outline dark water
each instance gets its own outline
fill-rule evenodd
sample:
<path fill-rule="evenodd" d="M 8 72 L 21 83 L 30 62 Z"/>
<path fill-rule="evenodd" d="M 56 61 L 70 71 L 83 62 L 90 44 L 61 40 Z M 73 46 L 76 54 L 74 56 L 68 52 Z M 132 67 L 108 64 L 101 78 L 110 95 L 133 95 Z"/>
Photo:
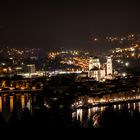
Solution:
<path fill-rule="evenodd" d="M 96 107 L 88 109 L 79 109 L 75 112 L 73 112 L 72 117 L 76 119 L 81 122 L 82 127 L 87 128 L 138 128 L 136 127 L 140 128 L 140 102 L 136 102 L 138 103 L 127 103 L 123 104 L 106 106 L 102 107 Z"/>
<path fill-rule="evenodd" d="M 3 127 L 10 128 L 20 128 L 24 127 L 29 128 L 40 128 L 38 127 L 44 128 L 42 127 L 49 128 L 61 128 L 74 127 L 72 120 L 71 113 L 71 111 L 67 108 L 62 105 L 61 104 L 56 98 L 52 98 L 52 99 L 45 96 L 40 93 L 36 93 L 30 94 L 26 93 L 22 94 L 16 94 L 10 95 L 5 93 L 0 96 L 0 128 L 5 128 Z"/>
<path fill-rule="evenodd" d="M 35 94 L 30 94 L 26 93 L 22 94 L 16 94 L 10 95 L 5 93 L 0 96 L 0 128 L 20 128 L 24 127 L 29 128 L 37 128 L 41 127 L 50 128 L 130 128 L 128 127 L 133 128 L 140 127 L 140 102 L 115 105 L 98 107 L 94 107 L 89 109 L 78 109 L 74 112 L 71 111 L 68 107 L 61 104 L 61 102 L 58 102 L 56 98 L 54 98 L 51 100 L 43 95 L 37 93 Z"/>

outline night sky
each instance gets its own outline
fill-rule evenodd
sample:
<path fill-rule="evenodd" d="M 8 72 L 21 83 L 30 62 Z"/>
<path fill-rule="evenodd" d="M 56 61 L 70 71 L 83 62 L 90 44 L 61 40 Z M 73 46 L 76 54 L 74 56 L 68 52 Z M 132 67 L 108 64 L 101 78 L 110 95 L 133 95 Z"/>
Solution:
<path fill-rule="evenodd" d="M 140 4 L 133 1 L 128 3 L 127 1 L 119 2 L 120 1 L 115 2 L 111 2 L 107 1 L 102 2 L 102 0 L 99 2 L 92 0 L 93 1 L 87 0 L 83 1 L 79 0 L 75 1 L 63 0 L 56 0 L 58 1 L 50 0 L 51 1 L 46 0 L 45 2 L 39 1 L 37 2 L 33 1 L 29 3 L 28 1 L 21 2 L 13 2 L 15 1 L 10 2 L 0 3 L 0 43 L 2 44 L 4 43 L 10 46 L 21 47 L 35 47 L 46 48 L 46 50 L 51 49 L 62 47 L 70 49 L 71 48 L 84 48 L 88 47 L 88 39 L 90 35 L 100 36 L 113 35 L 122 35 L 130 33 L 140 33 Z"/>

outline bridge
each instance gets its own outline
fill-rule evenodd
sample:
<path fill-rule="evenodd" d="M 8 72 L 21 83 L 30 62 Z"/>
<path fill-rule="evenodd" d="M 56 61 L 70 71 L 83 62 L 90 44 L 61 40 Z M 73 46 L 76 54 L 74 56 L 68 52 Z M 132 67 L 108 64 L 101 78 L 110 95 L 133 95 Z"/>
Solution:
<path fill-rule="evenodd" d="M 28 92 L 39 92 L 44 90 L 42 89 L 26 89 L 28 90 L 24 89 L 26 90 L 0 90 L 0 94 L 3 93 L 15 93 Z"/>

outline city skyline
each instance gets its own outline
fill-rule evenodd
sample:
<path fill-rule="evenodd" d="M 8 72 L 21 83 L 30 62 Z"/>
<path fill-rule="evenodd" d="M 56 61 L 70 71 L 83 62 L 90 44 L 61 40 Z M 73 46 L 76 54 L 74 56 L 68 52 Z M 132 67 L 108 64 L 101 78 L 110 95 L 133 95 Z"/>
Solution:
<path fill-rule="evenodd" d="M 63 47 L 67 49 L 83 49 L 90 48 L 91 46 L 88 41 L 90 36 L 93 35 L 101 37 L 112 35 L 121 35 L 133 33 L 140 33 L 139 26 L 140 21 L 139 18 L 140 15 L 139 4 L 135 2 L 122 2 L 118 1 L 112 2 L 107 1 L 101 2 L 93 1 L 87 0 L 89 1 L 64 1 L 60 0 L 59 2 L 55 1 L 38 2 L 28 3 L 25 2 L 1 3 L 0 10 L 0 17 L 1 21 L 0 26 L 0 44 L 7 44 L 11 46 L 18 47 L 32 47 L 45 48 L 46 50 L 60 48 L 58 47 Z M 101 50 L 105 46 L 100 46 Z"/>
<path fill-rule="evenodd" d="M 140 50 L 140 8 L 140 4 L 135 1 L 131 2 L 120 0 L 115 1 L 103 0 L 61 0 L 30 1 L 13 1 L 7 2 L 5 1 L 0 3 L 0 128 L 19 128 L 39 129 L 64 128 L 91 128 L 95 130 L 95 128 L 135 128 L 140 127 Z"/>

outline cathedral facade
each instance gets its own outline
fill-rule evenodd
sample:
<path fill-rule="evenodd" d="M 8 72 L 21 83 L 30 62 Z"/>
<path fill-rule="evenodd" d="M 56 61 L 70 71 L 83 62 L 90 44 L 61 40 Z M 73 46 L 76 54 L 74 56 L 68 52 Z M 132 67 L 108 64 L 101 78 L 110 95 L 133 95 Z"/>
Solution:
<path fill-rule="evenodd" d="M 93 78 L 97 81 L 100 81 L 104 79 L 112 79 L 112 75 L 113 71 L 112 66 L 112 60 L 110 56 L 106 57 L 107 59 L 107 60 L 105 64 L 101 64 L 100 61 L 101 60 L 97 57 L 90 56 L 92 57 L 89 58 L 89 68 L 88 77 Z"/>

